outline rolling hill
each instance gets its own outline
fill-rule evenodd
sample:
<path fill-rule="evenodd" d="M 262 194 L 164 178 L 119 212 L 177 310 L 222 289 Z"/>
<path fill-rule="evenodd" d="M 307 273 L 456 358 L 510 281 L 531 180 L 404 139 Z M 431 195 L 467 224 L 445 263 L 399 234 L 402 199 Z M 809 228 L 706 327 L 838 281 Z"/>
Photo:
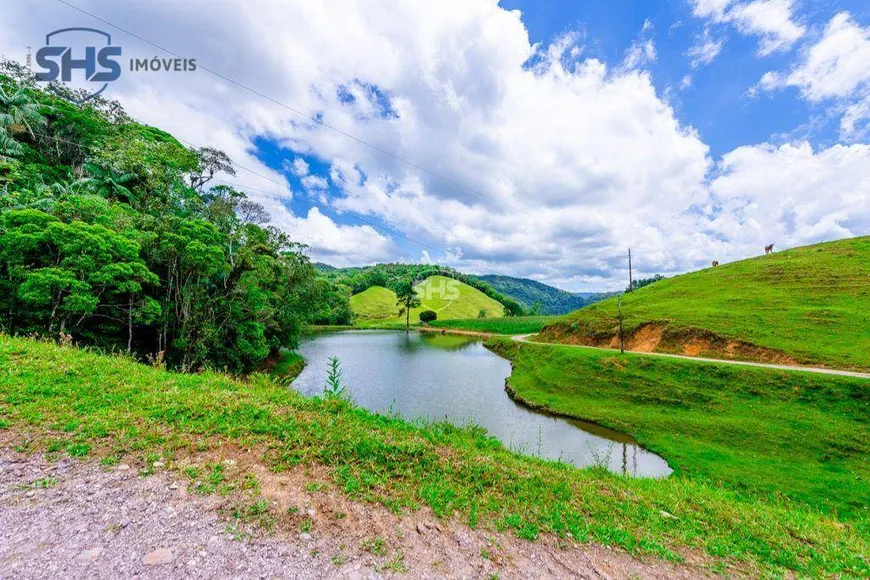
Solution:
<path fill-rule="evenodd" d="M 415 287 L 422 301 L 422 306 L 411 311 L 411 322 L 419 322 L 419 313 L 425 310 L 432 310 L 436 312 L 439 320 L 470 318 L 477 318 L 481 310 L 486 311 L 486 318 L 496 318 L 504 316 L 504 306 L 475 288 L 456 280 L 442 276 L 430 276 Z M 380 286 L 373 286 L 351 297 L 351 306 L 359 321 L 365 323 L 388 323 L 404 321 L 398 314 L 396 293 L 391 290 Z"/>
<path fill-rule="evenodd" d="M 406 264 L 400 263 L 378 264 L 373 266 L 336 268 L 325 264 L 319 263 L 315 265 L 321 277 L 336 285 L 347 287 L 354 294 L 358 294 L 372 287 L 394 288 L 400 283 L 406 280 L 424 280 L 433 276 L 440 276 L 459 281 L 503 305 L 506 312 L 514 316 L 525 314 L 522 306 L 514 299 L 504 295 L 485 282 L 472 275 L 465 274 L 449 267 L 431 264 Z"/>
<path fill-rule="evenodd" d="M 864 370 L 870 368 L 870 236 L 798 248 L 729 264 L 663 280 L 624 296 L 622 300 L 626 346 L 630 350 L 669 352 L 692 355 L 786 363 L 809 364 Z M 560 319 L 542 330 L 541 338 L 546 341 L 618 347 L 618 324 L 616 299 L 608 299 L 585 308 Z"/>
<path fill-rule="evenodd" d="M 475 278 L 485 282 L 501 293 L 517 301 L 528 311 L 532 311 L 536 304 L 540 305 L 540 314 L 549 315 L 562 315 L 581 308 L 587 305 L 606 298 L 610 294 L 590 293 L 573 293 L 530 279 L 499 275 L 482 275 Z"/>

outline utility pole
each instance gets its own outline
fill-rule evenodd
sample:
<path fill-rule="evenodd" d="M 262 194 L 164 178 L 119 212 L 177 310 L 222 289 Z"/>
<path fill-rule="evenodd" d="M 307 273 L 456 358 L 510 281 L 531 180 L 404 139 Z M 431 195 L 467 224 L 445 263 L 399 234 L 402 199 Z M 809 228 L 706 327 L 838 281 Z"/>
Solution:
<path fill-rule="evenodd" d="M 632 265 L 631 252 L 631 248 L 629 248 L 628 250 L 628 254 L 629 276 L 629 291 L 633 291 L 632 284 L 633 286 Z"/>

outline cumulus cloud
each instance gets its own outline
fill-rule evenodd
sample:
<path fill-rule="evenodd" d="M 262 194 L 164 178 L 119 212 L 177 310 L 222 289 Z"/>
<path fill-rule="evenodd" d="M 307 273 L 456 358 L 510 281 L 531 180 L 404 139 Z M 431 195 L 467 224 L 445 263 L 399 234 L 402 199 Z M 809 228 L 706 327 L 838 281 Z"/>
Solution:
<path fill-rule="evenodd" d="M 305 217 L 290 217 L 285 226 L 288 232 L 297 239 L 304 240 L 310 247 L 308 252 L 312 260 L 325 262 L 337 266 L 365 265 L 389 260 L 395 253 L 396 249 L 394 242 L 368 225 L 354 226 L 337 224 L 316 207 L 310 209 Z"/>
<path fill-rule="evenodd" d="M 807 141 L 796 144 L 743 146 L 725 155 L 717 167 L 718 173 L 710 185 L 717 209 L 709 224 L 716 230 L 728 232 L 736 244 L 757 243 L 766 238 L 784 247 L 854 236 L 870 234 L 870 213 L 867 209 L 870 198 L 870 145 L 837 145 L 816 151 Z"/>
<path fill-rule="evenodd" d="M 857 137 L 866 129 L 866 123 L 870 118 L 870 26 L 862 27 L 846 12 L 840 12 L 829 21 L 819 40 L 804 51 L 798 64 L 788 72 L 768 72 L 760 79 L 759 88 L 766 90 L 773 90 L 785 87 L 797 87 L 803 97 L 813 103 L 828 102 L 840 103 L 843 114 L 841 128 L 845 136 Z"/>
<path fill-rule="evenodd" d="M 418 241 L 427 249 L 423 258 L 473 271 L 529 276 L 576 290 L 622 287 L 626 267 L 625 250 L 631 245 L 640 274 L 681 272 L 720 259 L 742 258 L 769 237 L 766 227 L 747 228 L 747 219 L 767 224 L 772 183 L 754 190 L 752 176 L 763 179 L 764 146 L 754 156 L 740 150 L 722 160 L 710 181 L 713 159 L 695 129 L 680 122 L 641 66 L 656 56 L 648 27 L 638 36 L 639 59 L 613 65 L 584 55 L 582 34 L 570 31 L 549 44 L 531 44 L 519 12 L 505 10 L 494 0 L 448 0 L 429 2 L 322 0 L 318 2 L 224 2 L 155 0 L 146 4 L 78 0 L 85 9 L 223 74 L 236 83 L 207 74 L 125 74 L 110 90 L 134 116 L 193 143 L 221 147 L 246 169 L 229 181 L 251 192 L 272 214 L 274 223 L 311 248 L 313 258 L 340 265 L 387 260 L 419 261 Z M 68 26 L 105 26 L 76 13 L 25 1 L 5 6 L 0 22 L 0 51 L 23 57 L 21 47 L 39 44 L 47 31 Z M 776 213 L 805 239 L 834 232 L 818 223 L 839 223 L 843 231 L 860 232 L 863 222 L 836 221 L 855 206 L 849 195 L 867 195 L 838 180 L 830 184 L 828 206 L 805 212 L 797 202 L 793 214 Z M 860 149 L 844 148 L 839 157 L 821 152 L 792 156 L 793 164 L 820 172 Z M 157 49 L 115 31 L 127 57 L 153 57 Z M 285 162 L 276 171 L 259 158 L 256 145 L 265 141 L 281 149 Z M 298 215 L 287 208 L 294 194 L 320 205 Z M 731 2 L 706 0 L 713 14 L 731 14 Z M 728 184 L 740 179 L 746 200 L 727 195 Z M 364 221 L 401 231 L 409 239 L 393 236 Z M 304 185 L 294 192 L 290 182 Z"/>
<path fill-rule="evenodd" d="M 806 33 L 806 27 L 796 21 L 793 15 L 794 0 L 753 0 L 742 2 L 731 0 L 691 0 L 694 16 L 709 19 L 716 23 L 729 23 L 743 34 L 760 37 L 759 55 L 766 56 L 778 51 L 787 50 Z"/>

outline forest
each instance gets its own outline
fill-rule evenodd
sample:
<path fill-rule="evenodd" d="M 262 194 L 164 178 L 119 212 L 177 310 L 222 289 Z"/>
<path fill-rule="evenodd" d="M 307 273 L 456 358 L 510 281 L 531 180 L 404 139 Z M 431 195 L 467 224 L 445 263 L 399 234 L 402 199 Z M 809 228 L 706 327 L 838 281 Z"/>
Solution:
<path fill-rule="evenodd" d="M 79 107 L 68 100 L 76 95 L 61 85 L 38 89 L 29 72 L 16 62 L 0 62 L 0 330 L 10 334 L 49 336 L 109 351 L 121 351 L 183 370 L 218 369 L 235 373 L 248 372 L 283 347 L 295 347 L 305 323 L 343 323 L 350 318 L 347 291 L 318 276 L 303 247 L 269 223 L 267 211 L 241 191 L 216 180 L 236 173 L 227 154 L 211 147 L 189 148 L 163 131 L 134 122 L 117 102 L 96 98 Z"/>

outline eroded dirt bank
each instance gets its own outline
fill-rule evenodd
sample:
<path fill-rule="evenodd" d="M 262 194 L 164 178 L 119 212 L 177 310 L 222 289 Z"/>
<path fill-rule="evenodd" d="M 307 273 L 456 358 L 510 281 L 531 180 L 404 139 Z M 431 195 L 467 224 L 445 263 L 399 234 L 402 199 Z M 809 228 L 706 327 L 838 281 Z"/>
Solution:
<path fill-rule="evenodd" d="M 140 474 L 141 466 L 122 464 L 102 467 L 98 462 L 61 459 L 50 461 L 40 455 L 26 455 L 0 448 L 0 578 L 113 578 L 135 576 L 150 578 L 247 578 L 376 578 L 392 576 L 414 578 L 691 578 L 708 576 L 701 569 L 649 560 L 642 562 L 623 553 L 598 546 L 569 544 L 549 536 L 535 542 L 437 520 L 424 511 L 400 517 L 382 507 L 355 503 L 317 484 L 320 475 L 303 469 L 285 474 L 272 474 L 236 454 L 234 459 L 191 457 L 191 467 L 202 461 L 220 461 L 229 475 L 242 468 L 257 475 L 261 495 L 269 505 L 271 533 L 251 521 L 237 520 L 240 497 L 194 494 L 191 481 L 180 472 L 158 470 L 147 477 Z"/>

